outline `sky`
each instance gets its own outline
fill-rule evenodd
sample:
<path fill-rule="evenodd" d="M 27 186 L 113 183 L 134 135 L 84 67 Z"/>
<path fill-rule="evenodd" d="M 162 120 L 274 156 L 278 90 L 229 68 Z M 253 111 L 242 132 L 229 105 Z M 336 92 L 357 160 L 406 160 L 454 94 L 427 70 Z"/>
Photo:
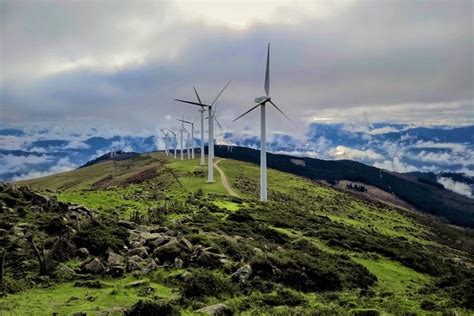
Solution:
<path fill-rule="evenodd" d="M 263 83 L 267 42 L 271 42 L 271 99 L 296 122 L 297 128 L 288 123 L 277 111 L 269 111 L 268 132 L 302 135 L 308 132 L 306 127 L 313 122 L 344 122 L 391 121 L 426 125 L 435 124 L 462 125 L 474 122 L 473 69 L 474 53 L 473 0 L 436 1 L 381 0 L 343 1 L 151 1 L 86 1 L 0 0 L 0 126 L 30 126 L 53 125 L 59 128 L 84 127 L 130 131 L 176 125 L 175 119 L 183 116 L 191 120 L 199 116 L 198 110 L 189 105 L 174 103 L 173 98 L 194 99 L 193 84 L 206 102 L 210 102 L 229 79 L 233 81 L 218 102 L 217 116 L 227 131 L 259 131 L 259 114 L 255 112 L 232 124 L 232 119 L 249 109 L 255 98 L 264 94 Z"/>

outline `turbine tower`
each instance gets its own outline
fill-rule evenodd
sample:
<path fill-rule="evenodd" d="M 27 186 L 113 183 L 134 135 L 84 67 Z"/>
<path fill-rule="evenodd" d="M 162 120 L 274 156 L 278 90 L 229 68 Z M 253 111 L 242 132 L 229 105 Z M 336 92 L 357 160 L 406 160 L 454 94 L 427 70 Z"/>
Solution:
<path fill-rule="evenodd" d="M 172 134 L 173 134 L 174 138 L 174 159 L 177 159 L 177 137 L 176 133 L 174 133 L 171 129 L 167 128 L 168 132 Z"/>
<path fill-rule="evenodd" d="M 177 120 L 182 122 L 182 124 L 187 124 L 191 125 L 191 144 L 190 142 L 191 148 L 191 157 L 193 160 L 195 156 L 194 153 L 194 124 L 195 122 L 196 121 L 192 122 L 185 120 L 181 120 L 179 119 Z M 189 136 L 189 132 L 187 131 L 188 132 L 188 136 Z"/>
<path fill-rule="evenodd" d="M 169 143 L 168 145 L 169 141 L 169 133 L 165 130 L 163 128 L 159 130 L 163 133 L 164 136 L 163 139 L 165 143 L 165 155 L 168 156 L 169 154 L 169 147 L 168 149 Z"/>
<path fill-rule="evenodd" d="M 266 103 L 268 102 L 276 108 L 286 118 L 294 125 L 297 126 L 289 118 L 271 99 L 269 95 L 270 87 L 270 43 L 268 43 L 264 87 L 265 92 L 265 96 L 257 97 L 255 100 L 256 106 L 255 104 L 252 108 L 236 118 L 232 121 L 235 121 L 239 119 L 260 106 L 261 112 L 261 144 L 260 149 L 261 153 L 260 162 L 260 201 L 265 202 L 267 201 L 267 178 L 266 155 Z"/>
<path fill-rule="evenodd" d="M 210 105 L 202 103 L 198 98 L 199 103 L 195 102 L 178 99 L 175 99 L 175 101 L 191 104 L 199 106 L 204 110 L 207 109 L 209 114 L 208 143 L 208 178 L 207 182 L 214 182 L 213 171 L 213 159 L 214 149 L 213 120 L 214 122 L 213 115 L 213 107 L 217 101 L 217 100 L 231 82 L 230 80 L 219 93 L 214 100 Z M 196 96 L 198 96 L 196 90 Z"/>

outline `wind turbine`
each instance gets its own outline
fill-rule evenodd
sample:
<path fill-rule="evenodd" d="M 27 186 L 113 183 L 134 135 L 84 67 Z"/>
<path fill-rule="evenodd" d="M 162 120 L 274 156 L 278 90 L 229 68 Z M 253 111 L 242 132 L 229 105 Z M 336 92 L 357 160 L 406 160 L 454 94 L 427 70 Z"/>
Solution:
<path fill-rule="evenodd" d="M 180 152 L 180 158 L 181 160 L 185 159 L 183 157 L 183 149 L 184 151 L 183 144 L 183 138 L 184 124 L 182 124 L 180 131 L 180 143 L 181 147 Z"/>
<path fill-rule="evenodd" d="M 196 90 L 195 91 L 198 98 L 199 103 L 179 99 L 175 99 L 175 101 L 196 105 L 201 107 L 203 110 L 207 109 L 209 114 L 209 119 L 208 124 L 209 122 L 208 135 L 209 138 L 208 143 L 208 178 L 207 182 L 214 182 L 213 171 L 213 156 L 214 152 L 213 125 L 213 107 L 217 100 L 231 82 L 230 80 L 219 93 L 214 100 L 210 105 L 204 104 L 201 102 Z"/>
<path fill-rule="evenodd" d="M 294 125 L 296 126 L 291 120 L 271 99 L 269 95 L 270 87 L 270 43 L 268 43 L 267 52 L 266 68 L 265 75 L 264 88 L 265 92 L 265 96 L 257 97 L 255 100 L 256 106 L 255 104 L 252 108 L 236 118 L 232 121 L 235 121 L 239 119 L 260 106 L 261 112 L 261 144 L 260 149 L 261 153 L 260 164 L 260 201 L 265 202 L 267 201 L 267 178 L 266 155 L 266 115 L 265 117 L 266 103 L 268 102 L 272 105 L 286 118 Z"/>
<path fill-rule="evenodd" d="M 168 143 L 169 141 L 169 133 L 165 130 L 163 128 L 159 130 L 163 133 L 164 137 L 163 140 L 164 138 L 165 146 L 165 155 L 168 156 L 169 154 L 169 147 L 168 149 L 169 145 Z"/>
<path fill-rule="evenodd" d="M 177 137 L 176 133 L 174 133 L 171 129 L 167 128 L 168 131 L 172 134 L 173 134 L 174 138 L 174 159 L 177 159 Z"/>
<path fill-rule="evenodd" d="M 193 122 L 178 119 L 178 121 L 181 121 L 184 125 L 184 123 L 192 125 L 191 126 L 191 156 L 193 160 L 195 156 L 194 153 L 194 146 L 195 148 L 194 139 L 194 125 L 195 121 Z M 189 133 L 188 131 L 188 135 L 189 137 Z"/>

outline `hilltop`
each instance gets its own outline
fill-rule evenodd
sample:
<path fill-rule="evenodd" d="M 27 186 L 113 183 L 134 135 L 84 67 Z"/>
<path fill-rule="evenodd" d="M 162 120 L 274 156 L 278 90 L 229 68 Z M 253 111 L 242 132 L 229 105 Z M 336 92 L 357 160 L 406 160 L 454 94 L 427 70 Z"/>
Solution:
<path fill-rule="evenodd" d="M 219 310 L 224 313 L 283 315 L 351 313 L 361 315 L 419 313 L 469 313 L 474 311 L 474 235 L 470 230 L 445 224 L 435 218 L 401 207 L 395 207 L 300 176 L 270 169 L 268 175 L 270 203 L 258 203 L 258 165 L 232 159 L 218 160 L 218 167 L 228 183 L 224 186 L 219 171 L 214 184 L 205 183 L 206 167 L 199 166 L 199 160 L 174 160 L 161 153 L 148 153 L 117 161 L 104 160 L 79 169 L 46 177 L 1 186 L 2 244 L 7 245 L 3 276 L 5 297 L 0 298 L 0 311 L 6 315 L 86 312 L 88 316 L 102 313 L 138 315 L 149 314 L 176 315 Z M 222 158 L 224 146 L 215 150 Z M 307 167 L 312 161 L 303 159 Z M 300 165 L 289 162 L 297 169 Z"/>

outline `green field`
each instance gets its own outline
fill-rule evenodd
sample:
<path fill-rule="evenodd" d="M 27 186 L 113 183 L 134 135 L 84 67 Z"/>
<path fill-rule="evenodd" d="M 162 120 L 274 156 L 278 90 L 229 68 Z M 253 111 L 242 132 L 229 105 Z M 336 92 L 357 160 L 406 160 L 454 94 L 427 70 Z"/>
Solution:
<path fill-rule="evenodd" d="M 450 229 L 453 238 L 446 242 L 433 238 L 436 232 L 432 226 L 426 224 L 429 219 L 419 220 L 406 211 L 366 200 L 330 187 L 275 170 L 268 171 L 269 201 L 266 205 L 258 202 L 259 169 L 256 165 L 230 160 L 221 161 L 219 166 L 224 172 L 240 199 L 230 197 L 222 185 L 219 173 L 215 172 L 215 183 L 206 183 L 208 166 L 199 166 L 199 160 L 174 160 L 156 153 L 118 162 L 108 161 L 73 171 L 37 179 L 20 182 L 16 185 L 28 185 L 41 194 L 57 196 L 59 201 L 84 205 L 93 210 L 102 218 L 130 219 L 138 213 L 142 225 L 165 225 L 196 244 L 201 244 L 225 255 L 227 262 L 222 268 L 211 267 L 216 274 L 208 276 L 223 287 L 219 294 L 188 298 L 180 303 L 183 315 L 205 304 L 225 303 L 244 314 L 264 314 L 347 313 L 352 310 L 374 309 L 383 314 L 418 314 L 452 312 L 469 313 L 469 306 L 454 297 L 457 289 L 453 284 L 441 289 L 434 285 L 446 272 L 458 276 L 457 267 L 450 262 L 455 259 L 470 264 L 474 256 L 458 248 L 455 239 L 462 235 L 462 230 Z M 102 280 L 107 286 L 101 289 L 75 288 L 72 282 L 30 287 L 0 299 L 0 312 L 7 316 L 29 312 L 39 315 L 55 312 L 66 314 L 76 311 L 120 313 L 141 299 L 153 299 L 155 294 L 164 299 L 183 297 L 187 285 L 175 279 L 172 271 L 166 263 L 152 275 L 145 277 L 154 294 L 139 293 L 144 289 L 129 289 L 124 286 L 135 278 L 127 273 L 123 278 Z M 283 272 L 282 276 L 262 274 L 263 282 L 253 278 L 250 291 L 231 282 L 230 275 L 241 263 L 250 262 L 256 266 L 259 261 Z M 326 274 L 336 279 L 339 285 L 325 289 L 311 280 L 311 273 L 315 273 L 313 278 L 325 278 Z M 190 262 L 186 268 L 198 276 L 211 268 Z M 294 278 L 301 278 L 301 285 L 284 276 L 285 269 L 289 270 L 295 267 Z M 283 295 L 292 299 L 279 302 Z M 232 241 L 235 236 L 241 237 L 240 242 Z"/>

